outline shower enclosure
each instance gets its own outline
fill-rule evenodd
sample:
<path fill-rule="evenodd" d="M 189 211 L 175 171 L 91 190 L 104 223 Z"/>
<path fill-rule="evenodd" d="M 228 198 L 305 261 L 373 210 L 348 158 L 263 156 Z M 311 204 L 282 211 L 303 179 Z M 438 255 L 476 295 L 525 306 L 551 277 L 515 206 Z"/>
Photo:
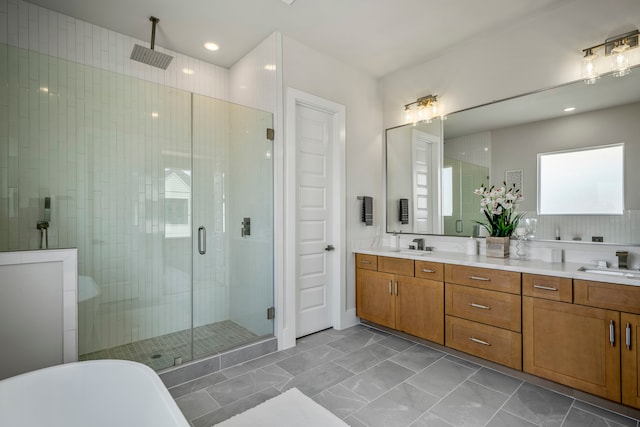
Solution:
<path fill-rule="evenodd" d="M 41 235 L 37 225 L 45 219 L 45 199 L 48 203 L 48 248 L 78 247 L 78 347 L 80 359 L 115 358 L 137 360 L 159 370 L 273 335 L 273 322 L 266 313 L 273 304 L 273 181 L 272 142 L 267 137 L 267 129 L 272 127 L 272 114 L 7 45 L 0 46 L 0 251 L 39 249 Z"/>

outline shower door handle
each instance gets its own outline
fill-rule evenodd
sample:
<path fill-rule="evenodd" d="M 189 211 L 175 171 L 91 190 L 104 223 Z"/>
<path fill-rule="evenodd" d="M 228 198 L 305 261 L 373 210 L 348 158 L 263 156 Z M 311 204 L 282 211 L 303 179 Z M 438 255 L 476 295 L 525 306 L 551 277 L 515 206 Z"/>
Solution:
<path fill-rule="evenodd" d="M 198 228 L 198 250 L 201 255 L 204 255 L 206 252 L 206 229 L 203 225 Z"/>

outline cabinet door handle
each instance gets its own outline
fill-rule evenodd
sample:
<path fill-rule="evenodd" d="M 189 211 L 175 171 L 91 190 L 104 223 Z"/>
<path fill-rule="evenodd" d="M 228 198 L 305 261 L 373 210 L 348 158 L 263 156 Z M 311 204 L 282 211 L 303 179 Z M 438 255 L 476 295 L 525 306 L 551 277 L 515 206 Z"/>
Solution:
<path fill-rule="evenodd" d="M 435 271 L 430 269 L 422 269 L 422 272 L 427 273 L 435 273 Z"/>
<path fill-rule="evenodd" d="M 610 343 L 612 347 L 615 345 L 615 327 L 614 322 L 615 321 L 611 320 L 609 325 Z"/>
<path fill-rule="evenodd" d="M 533 287 L 537 289 L 552 291 L 558 291 L 558 289 L 554 287 L 550 287 L 541 285 L 534 285 Z"/>
<path fill-rule="evenodd" d="M 490 310 L 492 308 L 489 306 L 473 303 L 471 303 L 468 305 L 474 308 L 482 309 L 486 310 Z"/>
<path fill-rule="evenodd" d="M 631 325 L 628 323 L 627 322 L 625 333 L 626 331 L 626 345 L 627 349 L 631 350 Z"/>
<path fill-rule="evenodd" d="M 473 341 L 473 342 L 487 346 L 491 346 L 491 344 L 490 343 L 473 337 L 469 337 L 469 340 Z"/>
<path fill-rule="evenodd" d="M 361 260 L 361 262 L 360 260 L 361 264 L 371 264 L 371 262 L 367 260 Z"/>
<path fill-rule="evenodd" d="M 392 280 L 389 280 L 388 285 L 389 296 L 390 295 L 392 295 Z"/>
<path fill-rule="evenodd" d="M 474 276 L 468 276 L 468 278 L 472 280 L 485 281 L 490 281 L 490 278 Z"/>

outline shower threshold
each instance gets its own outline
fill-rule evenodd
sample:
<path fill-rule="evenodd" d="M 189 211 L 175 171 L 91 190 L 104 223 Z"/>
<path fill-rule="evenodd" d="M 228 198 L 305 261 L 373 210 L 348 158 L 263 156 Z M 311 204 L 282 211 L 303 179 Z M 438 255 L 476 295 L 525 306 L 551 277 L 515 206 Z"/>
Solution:
<path fill-rule="evenodd" d="M 173 366 L 176 358 L 181 358 L 183 362 L 191 360 L 191 331 L 187 329 L 106 349 L 84 354 L 79 356 L 79 361 L 103 359 L 119 359 L 130 360 L 143 363 L 155 370 L 159 370 Z M 232 321 L 227 320 L 193 328 L 193 344 L 194 358 L 215 354 L 254 340 L 259 336 Z"/>

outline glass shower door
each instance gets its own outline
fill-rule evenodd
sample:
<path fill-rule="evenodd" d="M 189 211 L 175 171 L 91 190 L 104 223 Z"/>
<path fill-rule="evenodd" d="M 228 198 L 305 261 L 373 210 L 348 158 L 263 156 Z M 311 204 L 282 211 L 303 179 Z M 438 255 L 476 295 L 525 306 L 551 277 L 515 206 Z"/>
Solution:
<path fill-rule="evenodd" d="M 273 305 L 273 181 L 272 142 L 267 137 L 267 128 L 272 128 L 272 115 L 266 112 L 194 94 L 192 98 L 193 128 L 193 183 L 192 188 L 193 224 L 193 357 L 197 358 L 227 350 L 273 334 L 273 320 L 267 318 L 267 309 Z"/>

